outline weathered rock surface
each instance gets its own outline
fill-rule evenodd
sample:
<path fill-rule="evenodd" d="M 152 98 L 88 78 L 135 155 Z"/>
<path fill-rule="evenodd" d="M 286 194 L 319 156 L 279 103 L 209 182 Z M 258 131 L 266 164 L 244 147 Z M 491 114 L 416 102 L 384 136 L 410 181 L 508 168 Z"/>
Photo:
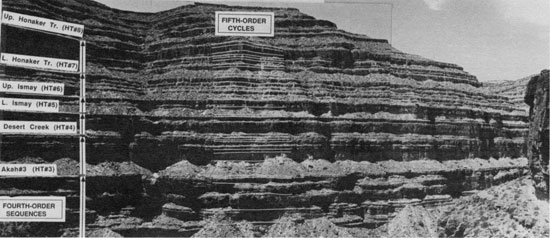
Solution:
<path fill-rule="evenodd" d="M 482 190 L 522 176 L 527 173 L 527 162 L 525 158 L 492 160 L 475 159 L 439 162 L 434 160 L 404 162 L 386 161 L 376 163 L 348 161 L 331 162 L 320 160 L 309 160 L 299 163 L 287 157 L 268 158 L 261 163 L 219 161 L 216 165 L 198 166 L 185 162 L 180 162 L 161 172 L 155 183 L 160 194 L 165 194 L 163 199 L 167 202 L 192 209 L 204 217 L 209 217 L 221 212 L 235 220 L 272 221 L 286 213 L 301 215 L 305 218 L 327 217 L 338 218 L 349 216 L 360 216 L 362 221 L 339 222 L 340 225 L 351 224 L 364 227 L 376 227 L 389 221 L 403 208 L 409 205 L 419 205 L 430 208 L 452 204 L 453 197 L 461 196 L 463 191 Z M 189 211 L 187 217 L 181 220 L 192 219 L 193 215 Z M 166 213 L 165 216 L 180 216 Z M 178 174 L 174 168 L 183 171 Z M 164 204 L 168 207 L 176 206 Z"/>
<path fill-rule="evenodd" d="M 541 198 L 548 199 L 549 189 L 549 153 L 550 149 L 549 144 L 549 115 L 550 111 L 549 106 L 549 80 L 549 70 L 543 70 L 539 75 L 532 77 L 528 84 L 525 96 L 525 102 L 530 106 L 529 115 L 530 122 L 527 143 L 527 154 L 532 175 L 535 182 Z"/>
<path fill-rule="evenodd" d="M 399 212 L 396 217 L 391 220 L 388 225 L 388 237 L 426 237 L 435 238 L 439 237 L 438 233 L 437 220 L 431 213 L 424 208 L 420 206 L 407 206 Z"/>
<path fill-rule="evenodd" d="M 442 212 L 439 219 L 439 224 L 442 229 L 441 237 L 547 237 L 550 233 L 550 223 L 549 205 L 547 200 L 539 200 L 535 195 L 535 185 L 531 179 L 527 177 L 519 179 L 479 192 L 472 196 L 459 199 L 447 210 Z"/>
<path fill-rule="evenodd" d="M 351 237 L 351 235 L 344 229 L 337 226 L 326 218 L 309 219 L 305 219 L 298 217 L 289 216 L 285 216 L 275 221 L 275 222 L 269 229 L 265 236 L 266 237 L 335 237 Z"/>
<path fill-rule="evenodd" d="M 339 30 L 333 23 L 314 18 L 291 8 L 263 8 L 202 4 L 188 5 L 160 13 L 136 13 L 112 9 L 92 1 L 79 0 L 25 1 L 4 0 L 4 10 L 84 24 L 87 44 L 88 160 L 87 198 L 90 217 L 88 227 L 98 233 L 128 236 L 209 236 L 226 234 L 206 222 L 221 213 L 233 221 L 273 222 L 285 214 L 300 216 L 288 234 L 302 236 L 300 229 L 312 229 L 324 236 L 347 236 L 345 226 L 353 235 L 358 229 L 375 228 L 364 234 L 383 234 L 386 224 L 408 206 L 421 206 L 432 209 L 450 204 L 458 197 L 515 179 L 525 174 L 527 165 L 524 139 L 527 135 L 527 113 L 510 97 L 489 92 L 472 76 L 456 65 L 431 60 L 398 51 L 385 41 Z M 50 180 L 0 178 L 1 192 L 8 195 L 63 194 L 71 198 L 67 206 L 78 207 L 77 199 L 78 145 L 75 138 L 64 136 L 29 136 L 7 135 L 0 141 L 3 161 L 14 161 L 27 157 L 58 164 L 60 172 L 68 177 Z M 275 11 L 276 38 L 257 38 L 214 36 L 214 12 L 222 10 Z M 0 66 L 0 76 L 6 80 L 42 81 L 65 83 L 68 96 L 77 96 L 78 79 L 72 75 Z M 76 120 L 77 103 L 72 99 L 62 99 L 61 114 L 2 113 L 5 120 Z M 232 222 L 220 221 L 228 226 L 227 235 L 250 236 L 249 222 L 237 227 Z M 77 226 L 73 220 L 51 234 L 60 235 Z M 285 227 L 275 227 L 272 234 L 287 232 Z"/>
<path fill-rule="evenodd" d="M 245 222 L 234 222 L 227 218 L 222 216 L 215 216 L 210 219 L 206 220 L 204 227 L 191 237 L 205 237 L 203 238 L 212 237 L 243 237 L 250 238 L 254 237 L 253 228 L 251 223 Z"/>
<path fill-rule="evenodd" d="M 98 229 L 91 229 L 86 231 L 86 237 L 109 237 L 116 238 L 123 237 L 123 236 L 109 229 L 105 228 L 102 228 Z M 76 231 L 68 231 L 61 236 L 62 237 L 77 237 L 79 236 L 78 231 L 74 230 Z"/>
<path fill-rule="evenodd" d="M 157 171 L 184 159 L 197 164 L 205 164 L 213 160 L 258 160 L 283 153 L 299 161 L 311 156 L 322 159 L 367 161 L 432 159 L 441 161 L 478 157 L 518 157 L 525 154 L 523 141 L 527 130 L 527 116 L 509 97 L 487 92 L 475 78 L 456 65 L 434 61 L 398 51 L 385 41 L 338 30 L 333 23 L 311 17 L 293 8 L 272 8 L 276 16 L 276 38 L 253 38 L 213 36 L 214 11 L 231 9 L 254 10 L 259 8 L 201 4 L 190 5 L 159 13 L 137 13 L 115 10 L 94 2 L 79 0 L 45 2 L 25 1 L 5 1 L 6 10 L 84 24 L 86 28 L 89 115 L 88 126 L 89 132 L 88 161 L 93 164 L 109 161 L 132 161 L 149 170 Z M 78 147 L 72 138 L 30 137 L 11 136 L 2 141 L 3 157 L 7 160 L 25 156 L 42 157 L 49 162 L 64 157 L 76 158 Z M 7 80 L 53 81 L 65 83 L 69 94 L 76 95 L 78 80 L 70 75 L 2 67 L 0 74 Z M 27 118 L 31 114 L 7 112 L 4 119 Z M 64 111 L 76 110 L 76 101 L 63 100 Z M 69 114 L 48 115 L 52 119 L 71 119 Z M 33 150 L 22 149 L 23 142 L 36 144 Z"/>

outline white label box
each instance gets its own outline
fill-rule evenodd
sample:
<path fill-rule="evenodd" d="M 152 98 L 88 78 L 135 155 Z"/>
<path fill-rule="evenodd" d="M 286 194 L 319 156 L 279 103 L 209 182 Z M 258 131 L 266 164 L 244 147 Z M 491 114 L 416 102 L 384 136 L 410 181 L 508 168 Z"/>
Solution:
<path fill-rule="evenodd" d="M 76 60 L 71 60 L 54 58 L 34 56 L 23 55 L 6 53 L 1 53 L 0 58 L 0 62 L 9 66 L 15 66 L 31 68 L 43 69 L 63 71 L 72 72 L 78 72 L 79 66 L 79 62 Z"/>
<path fill-rule="evenodd" d="M 77 132 L 77 122 L 66 122 L 44 121 L 0 121 L 0 133 L 9 134 L 35 134 L 58 135 L 75 135 Z"/>
<path fill-rule="evenodd" d="M 225 12 L 215 11 L 215 35 L 224 36 L 253 36 L 274 37 L 274 12 Z"/>
<path fill-rule="evenodd" d="M 37 197 L 8 197 L 2 196 L 0 199 L 0 222 L 65 222 L 66 204 L 66 198 L 64 197 L 49 196 Z"/>
<path fill-rule="evenodd" d="M 10 98 L 6 98 L 0 97 L 0 110 L 26 111 L 47 112 L 59 112 L 59 100 L 32 99 Z"/>
<path fill-rule="evenodd" d="M 42 177 L 46 177 L 57 176 L 57 164 L 0 164 L 0 176 L 27 176 Z"/>
<path fill-rule="evenodd" d="M 48 83 L 32 82 L 12 81 L 8 81 L 0 80 L 0 92 L 21 93 L 35 94 L 50 95 L 64 95 L 64 84 L 60 83 Z"/>
<path fill-rule="evenodd" d="M 71 23 L 60 21 L 39 17 L 32 16 L 13 12 L 7 11 L 3 11 L 1 21 L 5 24 L 17 26 L 39 30 L 50 32 L 82 38 L 84 31 L 84 25 Z"/>

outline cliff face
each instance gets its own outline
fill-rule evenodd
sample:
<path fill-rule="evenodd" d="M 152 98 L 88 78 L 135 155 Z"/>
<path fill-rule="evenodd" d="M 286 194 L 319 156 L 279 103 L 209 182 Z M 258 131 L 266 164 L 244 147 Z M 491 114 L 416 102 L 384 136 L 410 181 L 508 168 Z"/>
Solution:
<path fill-rule="evenodd" d="M 529 127 L 529 131 L 527 141 L 527 156 L 529 160 L 529 164 L 534 181 L 537 188 L 538 195 L 542 198 L 548 199 L 549 187 L 549 145 L 549 70 L 544 70 L 538 75 L 532 77 L 528 84 L 525 96 L 525 102 L 530 106 L 529 115 L 530 122 Z"/>
<path fill-rule="evenodd" d="M 332 22 L 315 19 L 294 9 L 263 9 L 214 5 L 191 5 L 155 14 L 123 12 L 97 4 L 75 1 L 6 1 L 6 10 L 86 24 L 89 116 L 90 141 L 89 162 L 96 163 L 107 160 L 132 160 L 144 167 L 157 171 L 184 158 L 203 165 L 212 160 L 262 160 L 264 156 L 284 153 L 295 160 L 303 160 L 308 155 L 329 160 L 342 159 L 365 161 L 432 159 L 441 161 L 477 157 L 517 157 L 524 154 L 523 143 L 527 125 L 524 113 L 505 97 L 486 93 L 475 78 L 456 65 L 433 61 L 396 50 L 384 40 L 375 39 L 338 30 Z M 276 38 L 221 37 L 213 35 L 214 11 L 235 9 L 274 11 L 276 16 Z M 7 68 L 3 72 L 8 79 L 49 80 L 64 82 L 74 91 L 75 79 L 62 75 Z M 66 109 L 73 109 L 77 105 L 65 102 Z M 9 159 L 14 159 L 22 154 L 14 152 Z M 63 155 L 52 153 L 50 160 Z M 62 151 L 74 151 L 75 146 Z"/>
<path fill-rule="evenodd" d="M 90 164 L 87 188 L 90 227 L 111 229 L 125 236 L 190 236 L 203 226 L 199 221 L 222 213 L 235 220 L 272 221 L 289 212 L 308 218 L 328 217 L 336 225 L 351 227 L 375 227 L 385 223 L 407 205 L 420 205 L 430 208 L 452 203 L 453 199 L 522 176 L 526 171 L 524 139 L 527 134 L 527 114 L 507 97 L 487 92 L 475 78 L 456 65 L 434 61 L 397 51 L 388 42 L 338 30 L 333 23 L 308 16 L 295 9 L 274 9 L 197 4 L 151 14 L 120 11 L 85 0 L 27 1 L 6 1 L 4 10 L 84 24 L 87 44 L 88 160 Z M 276 36 L 272 38 L 255 38 L 214 36 L 214 11 L 275 11 Z M 3 161 L 28 156 L 41 157 L 50 162 L 65 157 L 78 159 L 76 139 L 60 137 L 5 136 L 1 142 Z M 69 94 L 77 95 L 78 78 L 68 75 L 2 67 L 0 75 L 6 79 L 65 83 Z M 71 114 L 40 115 L 4 112 L 4 120 L 71 120 Z M 66 100 L 62 105 L 64 111 L 77 111 L 77 102 Z M 26 149 L 29 142 L 36 146 Z"/>
<path fill-rule="evenodd" d="M 520 79 L 508 81 L 503 80 L 501 81 L 495 81 L 483 82 L 482 87 L 486 90 L 488 94 L 494 94 L 508 97 L 510 102 L 511 102 L 518 108 L 522 108 L 527 114 L 529 110 L 529 106 L 524 101 L 525 94 L 527 89 L 527 85 L 530 80 L 535 75 L 531 75 Z"/>

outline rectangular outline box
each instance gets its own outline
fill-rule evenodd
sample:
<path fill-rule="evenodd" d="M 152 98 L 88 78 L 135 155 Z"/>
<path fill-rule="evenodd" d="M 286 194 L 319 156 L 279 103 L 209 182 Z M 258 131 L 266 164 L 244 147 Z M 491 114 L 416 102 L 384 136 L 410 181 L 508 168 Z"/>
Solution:
<path fill-rule="evenodd" d="M 59 100 L 41 99 L 18 98 L 14 98 L 0 97 L 0 111 L 7 111 L 30 112 L 59 112 L 60 106 Z M 16 101 L 19 100 L 20 102 L 29 103 L 31 104 L 31 107 L 17 107 L 9 104 L 9 102 L 11 102 Z M 52 107 L 38 107 L 38 102 L 42 102 L 51 103 L 57 105 L 57 107 L 56 108 Z M 7 104 L 4 104 L 4 102 L 8 102 Z"/>
<path fill-rule="evenodd" d="M 15 93 L 24 94 L 47 95 L 57 95 L 61 96 L 64 95 L 65 89 L 64 84 L 62 83 L 54 83 L 40 82 L 18 81 L 12 81 L 0 80 L 0 92 L 5 93 L 10 93 L 17 94 Z M 17 84 L 29 86 L 37 86 L 37 91 L 21 90 L 16 88 L 15 85 L 18 85 Z M 62 91 L 52 91 L 42 92 L 45 90 L 43 90 L 45 86 L 56 87 L 60 87 Z M 9 85 L 11 87 L 9 90 L 4 88 L 5 85 Z"/>
<path fill-rule="evenodd" d="M 20 134 L 41 135 L 77 135 L 78 130 L 77 129 L 77 122 L 52 121 L 27 121 L 5 120 L 0 120 L 0 135 L 5 134 Z M 55 132 L 52 127 L 52 129 L 47 131 L 48 132 L 39 132 L 37 133 L 28 129 L 27 128 L 25 132 L 9 131 L 4 131 L 3 125 L 7 123 L 13 123 L 13 124 L 17 123 L 31 126 L 30 125 L 30 124 L 35 123 L 48 123 L 52 124 L 51 126 L 55 127 L 55 125 L 63 124 L 67 125 L 68 124 L 72 125 L 75 129 L 70 132 Z"/>
<path fill-rule="evenodd" d="M 54 177 L 58 175 L 57 172 L 57 165 L 52 163 L 53 164 L 9 164 L 5 163 L 7 164 L 0 164 L 0 176 L 1 177 L 5 178 L 6 177 Z M 5 167 L 25 167 L 26 171 L 24 173 L 18 172 L 2 172 L 1 169 L 1 168 Z M 52 173 L 48 172 L 35 172 L 32 170 L 36 167 L 40 167 L 38 166 L 52 166 L 54 167 L 54 171 Z"/>
<path fill-rule="evenodd" d="M 62 209 L 61 213 L 61 217 L 57 218 L 58 217 L 50 218 L 15 218 L 11 219 L 0 217 L 0 222 L 66 222 L 66 197 L 54 196 L 32 197 L 27 196 L 17 197 L 12 197 L 2 196 L 0 199 L 0 204 L 5 203 L 2 201 L 11 201 L 15 202 L 22 201 L 54 201 L 58 202 L 61 201 Z M 0 205 L 0 215 L 4 209 Z"/>
<path fill-rule="evenodd" d="M 62 72 L 69 72 L 76 73 L 79 71 L 80 63 L 78 60 L 74 60 L 55 58 L 37 56 L 6 53 L 0 53 L 0 63 L 5 65 L 15 67 L 19 67 L 43 70 L 50 70 Z M 9 57 L 22 57 L 20 58 L 30 57 L 41 62 L 46 60 L 52 62 L 54 66 L 49 66 L 44 63 L 39 64 L 39 66 L 27 63 L 15 63 L 8 60 L 4 61 L 4 56 Z M 56 67 L 55 62 L 59 63 L 62 62 L 73 64 L 76 64 L 77 67 L 68 69 Z"/>
<path fill-rule="evenodd" d="M 50 19 L 29 15 L 8 11 L 2 11 L 1 14 L 2 14 L 0 18 L 3 24 L 37 30 L 41 31 L 54 33 L 63 35 L 77 37 L 82 39 L 84 32 L 84 25 L 80 24 L 66 22 Z M 15 18 L 20 17 L 24 17 L 29 19 L 41 21 L 47 23 L 43 25 L 47 26 L 45 27 L 37 26 L 33 24 L 22 23 L 17 20 L 12 21 L 5 18 L 6 14 L 11 15 Z M 83 30 L 80 32 L 68 31 L 64 31 L 63 28 L 60 29 L 52 26 L 52 24 L 62 27 L 63 26 L 69 26 L 77 28 L 81 28 Z"/>
<path fill-rule="evenodd" d="M 215 35 L 218 36 L 249 36 L 270 37 L 274 37 L 275 20 L 274 13 L 275 12 L 234 12 L 216 11 L 215 14 Z M 241 32 L 237 33 L 225 32 L 221 32 L 219 29 L 219 25 L 220 15 L 236 15 L 240 16 L 244 15 L 259 16 L 265 16 L 269 17 L 271 23 L 270 26 L 270 32 L 268 33 L 257 33 L 255 32 L 251 33 Z"/>

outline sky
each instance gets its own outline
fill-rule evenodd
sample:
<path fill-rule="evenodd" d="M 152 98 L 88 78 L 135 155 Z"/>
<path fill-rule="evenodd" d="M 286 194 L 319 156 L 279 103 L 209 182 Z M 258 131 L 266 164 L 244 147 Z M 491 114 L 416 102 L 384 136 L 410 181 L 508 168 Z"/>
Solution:
<path fill-rule="evenodd" d="M 394 47 L 404 52 L 419 55 L 434 60 L 458 64 L 466 71 L 476 76 L 479 81 L 506 80 L 514 80 L 538 73 L 543 69 L 550 68 L 550 0 L 544 0 L 337 0 L 324 3 L 320 0 L 300 0 L 291 2 L 283 0 L 259 1 L 261 0 L 231 1 L 214 0 L 213 2 L 234 5 L 249 5 L 295 7 L 308 14 L 320 19 L 331 20 L 340 28 L 352 32 L 389 40 Z M 191 3 L 183 0 L 98 0 L 111 7 L 126 10 L 144 12 L 153 12 L 165 10 Z"/>

